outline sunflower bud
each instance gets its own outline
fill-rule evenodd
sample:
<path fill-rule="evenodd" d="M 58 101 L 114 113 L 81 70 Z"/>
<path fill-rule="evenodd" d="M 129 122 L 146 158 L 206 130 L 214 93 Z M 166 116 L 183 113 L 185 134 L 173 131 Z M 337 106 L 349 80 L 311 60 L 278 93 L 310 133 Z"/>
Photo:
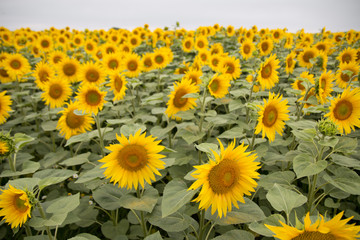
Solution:
<path fill-rule="evenodd" d="M 0 132 L 0 159 L 7 157 L 11 154 L 15 152 L 15 143 L 13 139 L 14 138 L 11 138 L 9 133 L 5 134 L 2 132 Z"/>
<path fill-rule="evenodd" d="M 318 128 L 320 132 L 321 133 L 326 136 L 333 136 L 337 134 L 338 133 L 338 129 L 337 125 L 334 122 L 329 119 L 321 119 L 318 123 Z"/>

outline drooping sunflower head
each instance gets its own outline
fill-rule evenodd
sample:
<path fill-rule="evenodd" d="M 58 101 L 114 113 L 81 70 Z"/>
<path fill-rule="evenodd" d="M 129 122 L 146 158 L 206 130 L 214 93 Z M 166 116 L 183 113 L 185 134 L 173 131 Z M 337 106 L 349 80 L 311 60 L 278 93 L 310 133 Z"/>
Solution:
<path fill-rule="evenodd" d="M 14 138 L 10 136 L 10 133 L 8 133 L 0 132 L 0 160 L 7 157 L 15 152 L 15 143 Z"/>
<path fill-rule="evenodd" d="M 207 210 L 210 206 L 212 215 L 217 211 L 220 218 L 225 217 L 232 209 L 232 205 L 239 209 L 238 201 L 245 203 L 244 195 L 251 195 L 251 193 L 257 185 L 254 179 L 259 178 L 259 173 L 256 171 L 260 168 L 258 162 L 255 162 L 257 155 L 250 152 L 246 152 L 247 146 L 242 145 L 235 147 L 235 141 L 231 142 L 225 150 L 224 145 L 219 141 L 221 153 L 219 154 L 214 151 L 213 152 L 215 159 L 211 159 L 208 163 L 202 165 L 194 166 L 196 170 L 193 172 L 192 176 L 197 179 L 188 189 L 196 189 L 201 187 L 201 190 L 198 196 L 192 201 L 200 202 L 199 208 Z"/>
<path fill-rule="evenodd" d="M 106 178 L 110 178 L 110 182 L 118 183 L 121 188 L 136 189 L 140 186 L 144 188 L 145 181 L 146 182 L 151 185 L 151 182 L 155 181 L 155 174 L 161 176 L 159 169 L 165 169 L 165 163 L 160 159 L 166 156 L 159 154 L 164 148 L 163 146 L 159 145 L 160 141 L 154 141 L 157 139 L 151 136 L 146 137 L 146 133 L 141 134 L 141 130 L 139 130 L 133 135 L 131 134 L 128 139 L 122 134 L 116 137 L 120 144 L 115 144 L 105 147 L 112 152 L 100 160 L 99 161 L 105 164 L 100 168 L 106 168 L 104 174 Z"/>
<path fill-rule="evenodd" d="M 270 92 L 268 101 L 264 98 L 264 106 L 258 105 L 260 109 L 258 113 L 258 120 L 257 118 L 258 123 L 255 129 L 255 134 L 262 132 L 262 138 L 267 136 L 270 142 L 274 141 L 276 132 L 282 136 L 282 133 L 285 126 L 285 121 L 289 120 L 288 111 L 289 113 L 287 102 L 287 100 L 282 100 L 282 96 L 274 94 Z"/>
<path fill-rule="evenodd" d="M 296 53 L 294 52 L 292 52 L 287 55 L 286 60 L 285 70 L 287 74 L 293 73 L 294 67 L 295 69 L 296 61 Z"/>
<path fill-rule="evenodd" d="M 318 54 L 318 52 L 316 48 L 307 47 L 309 48 L 304 48 L 304 51 L 299 54 L 298 57 L 299 64 L 301 67 L 305 67 L 309 69 L 313 66 L 313 65 L 310 60 L 316 58 Z"/>
<path fill-rule="evenodd" d="M 345 49 L 338 55 L 337 59 L 341 62 L 339 63 L 349 63 L 355 61 L 356 61 L 357 55 L 357 50 L 353 48 L 349 47 Z"/>
<path fill-rule="evenodd" d="M 165 112 L 166 113 L 168 117 L 175 118 L 175 114 L 181 111 L 186 111 L 190 109 L 193 109 L 196 105 L 196 98 L 184 98 L 185 95 L 199 92 L 199 87 L 194 84 L 189 78 L 184 77 L 181 81 L 180 83 L 175 81 L 174 86 L 174 90 L 170 93 L 168 103 L 167 101 L 167 106 L 168 106 Z"/>
<path fill-rule="evenodd" d="M 12 228 L 21 227 L 27 220 L 27 219 L 31 217 L 30 212 L 31 214 L 31 206 L 28 195 L 25 191 L 15 188 L 9 185 L 9 189 L 3 190 L 0 196 L 0 216 L 2 216 L 6 223 L 10 224 Z"/>
<path fill-rule="evenodd" d="M 33 75 L 34 75 L 36 80 L 35 81 L 36 85 L 42 90 L 44 90 L 46 82 L 55 77 L 55 71 L 53 67 L 51 67 L 51 65 L 43 61 L 37 63 Z"/>
<path fill-rule="evenodd" d="M 359 72 L 359 64 L 358 64 L 355 62 L 351 62 L 347 63 L 340 63 L 339 68 L 336 74 L 336 83 L 339 87 L 344 89 L 347 88 L 350 81 L 350 80 L 353 82 L 358 80 L 358 78 L 357 76 Z"/>
<path fill-rule="evenodd" d="M 222 98 L 229 92 L 228 89 L 230 86 L 230 79 L 221 75 L 215 74 L 208 84 L 208 87 L 210 94 L 216 98 Z"/>
<path fill-rule="evenodd" d="M 276 54 L 274 54 L 267 58 L 266 60 L 261 66 L 258 72 L 258 75 L 257 80 L 260 84 L 262 89 L 271 89 L 279 80 L 278 71 L 276 70 L 280 67 L 279 65 L 280 61 L 276 58 Z"/>
<path fill-rule="evenodd" d="M 330 112 L 324 116 L 327 117 L 338 125 L 340 133 L 350 134 L 351 130 L 355 130 L 355 126 L 360 128 L 360 88 L 356 88 L 352 90 L 348 88 L 343 91 L 343 93 L 333 100 L 331 101 Z"/>
<path fill-rule="evenodd" d="M 91 85 L 85 85 L 80 87 L 76 97 L 79 102 L 79 108 L 87 113 L 97 115 L 100 109 L 101 112 L 103 106 L 106 102 L 104 99 L 106 95 L 106 92 L 102 92 L 97 86 Z"/>
<path fill-rule="evenodd" d="M 124 98 L 125 94 L 125 92 L 127 88 L 126 83 L 127 85 L 127 81 L 124 75 L 121 75 L 117 73 L 114 73 L 109 76 L 110 78 L 110 82 L 108 85 L 113 92 L 114 93 L 114 97 L 113 101 L 120 100 Z"/>
<path fill-rule="evenodd" d="M 242 44 L 240 48 L 240 52 L 244 59 L 247 60 L 249 58 L 251 58 L 253 53 L 256 49 L 255 44 L 251 41 L 253 40 L 247 39 L 242 43 Z"/>
<path fill-rule="evenodd" d="M 46 105 L 50 105 L 50 108 L 55 108 L 62 107 L 72 94 L 72 90 L 69 82 L 65 81 L 59 77 L 54 77 L 56 78 L 50 79 L 45 83 L 44 87 L 44 91 L 41 96 Z"/>
<path fill-rule="evenodd" d="M 240 77 L 241 73 L 241 71 L 240 60 L 234 57 L 231 57 L 227 56 L 222 58 L 220 63 L 219 64 L 219 68 L 222 74 L 223 74 L 227 77 L 228 77 L 232 80 L 234 80 Z"/>
<path fill-rule="evenodd" d="M 141 72 L 143 67 L 142 64 L 141 58 L 137 54 L 133 53 L 129 54 L 126 54 L 124 59 L 122 68 L 125 70 L 124 74 L 129 77 L 138 77 Z"/>
<path fill-rule="evenodd" d="M 273 226 L 265 224 L 265 226 L 271 230 L 275 235 L 273 236 L 281 240 L 334 240 L 357 239 L 360 235 L 360 226 L 355 226 L 355 224 L 346 224 L 352 219 L 350 218 L 342 220 L 343 212 L 341 212 L 331 219 L 326 222 L 322 215 L 318 216 L 317 222 L 312 223 L 310 218 L 310 214 L 307 213 L 304 220 L 304 224 L 302 230 L 288 225 L 280 221 L 281 226 Z"/>

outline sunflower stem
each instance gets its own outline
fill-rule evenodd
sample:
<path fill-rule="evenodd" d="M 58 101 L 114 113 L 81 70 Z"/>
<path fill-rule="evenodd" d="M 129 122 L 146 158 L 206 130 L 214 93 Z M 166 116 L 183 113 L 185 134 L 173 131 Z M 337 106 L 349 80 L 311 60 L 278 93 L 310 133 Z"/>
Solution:
<path fill-rule="evenodd" d="M 215 221 L 211 226 L 205 238 L 205 240 L 208 240 L 209 237 L 211 232 L 215 225 Z"/>
<path fill-rule="evenodd" d="M 27 236 L 32 236 L 32 233 L 30 228 L 28 224 L 28 222 L 27 222 L 24 224 L 25 228 L 25 229 Z"/>
<path fill-rule="evenodd" d="M 200 215 L 200 224 L 199 229 L 198 240 L 202 240 L 204 231 L 205 214 L 205 210 L 203 210 L 205 209 L 201 210 Z"/>
<path fill-rule="evenodd" d="M 102 157 L 105 157 L 104 148 L 104 143 L 103 134 L 101 132 L 101 128 L 99 115 L 98 113 L 95 117 L 94 115 L 94 120 L 95 120 L 99 136 L 100 142 L 99 144 L 100 146 Z"/>
<path fill-rule="evenodd" d="M 252 98 L 253 90 L 256 76 L 256 74 L 253 78 L 253 79 L 250 89 L 249 97 L 247 102 L 250 103 Z M 249 119 L 250 109 L 248 106 L 246 109 L 246 121 L 247 125 L 249 123 Z"/>
<path fill-rule="evenodd" d="M 133 116 L 137 115 L 136 114 L 136 113 L 135 98 L 133 92 L 133 90 L 130 86 L 129 91 L 130 89 L 130 94 L 132 98 L 131 102 L 133 110 Z"/>
<path fill-rule="evenodd" d="M 144 236 L 144 238 L 146 237 L 148 233 L 145 220 L 144 216 L 144 212 L 142 211 L 140 211 L 140 215 L 141 219 L 140 224 L 142 228 Z M 140 192 L 139 186 L 137 189 L 137 196 L 140 200 L 142 194 Z"/>
<path fill-rule="evenodd" d="M 43 209 L 39 201 L 38 204 L 37 204 L 39 212 L 41 216 L 44 220 L 47 220 L 47 218 Z M 49 227 L 47 225 L 46 230 L 46 231 L 48 235 L 49 240 L 53 240 L 53 238 Z"/>
<path fill-rule="evenodd" d="M 16 172 L 16 155 L 14 152 L 14 156 L 13 158 L 10 154 L 9 159 L 9 164 L 11 171 Z"/>
<path fill-rule="evenodd" d="M 298 110 L 297 115 L 297 121 L 300 120 L 301 114 L 304 107 L 306 103 L 304 102 L 303 102 Z M 312 85 L 311 87 L 310 87 L 307 89 L 303 99 L 306 101 L 307 101 L 307 97 L 310 91 L 313 87 Z"/>

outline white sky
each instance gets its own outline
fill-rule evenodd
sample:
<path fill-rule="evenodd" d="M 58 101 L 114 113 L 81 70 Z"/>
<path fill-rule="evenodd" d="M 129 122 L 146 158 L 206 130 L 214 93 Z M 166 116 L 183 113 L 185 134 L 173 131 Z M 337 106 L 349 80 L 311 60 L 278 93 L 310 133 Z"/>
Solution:
<path fill-rule="evenodd" d="M 12 30 L 24 27 L 29 27 L 33 30 L 43 30 L 51 27 L 62 28 L 68 26 L 75 29 L 82 30 L 86 28 L 91 29 L 108 29 L 112 27 L 131 29 L 148 23 L 152 30 L 158 27 L 163 28 L 164 26 L 173 27 L 178 20 L 181 26 L 188 30 L 195 29 L 200 26 L 208 26 L 218 23 L 223 26 L 233 25 L 237 28 L 242 26 L 248 28 L 256 24 L 260 28 L 282 28 L 287 27 L 292 33 L 304 27 L 306 32 L 318 32 L 323 26 L 332 31 L 346 31 L 352 29 L 360 31 L 360 0 L 246 0 L 124 0 L 0 0 L 0 25 Z"/>

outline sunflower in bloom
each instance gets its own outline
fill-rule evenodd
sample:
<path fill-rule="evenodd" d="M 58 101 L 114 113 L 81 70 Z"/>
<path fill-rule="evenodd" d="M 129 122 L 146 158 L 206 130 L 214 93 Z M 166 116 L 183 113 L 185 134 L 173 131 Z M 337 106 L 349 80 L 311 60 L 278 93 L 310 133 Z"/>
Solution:
<path fill-rule="evenodd" d="M 142 64 L 141 57 L 134 53 L 128 53 L 130 54 L 126 54 L 124 59 L 122 68 L 125 70 L 124 74 L 128 77 L 138 77 L 141 72 L 143 67 Z"/>
<path fill-rule="evenodd" d="M 174 72 L 174 74 L 184 74 L 188 71 L 189 71 L 190 66 L 190 62 L 186 63 L 184 60 L 183 63 L 179 65 L 179 66 Z"/>
<path fill-rule="evenodd" d="M 193 50 L 194 46 L 194 39 L 191 37 L 187 37 L 183 39 L 182 43 L 182 47 L 184 52 L 191 52 L 189 51 Z"/>
<path fill-rule="evenodd" d="M 224 52 L 223 47 L 221 43 L 216 43 L 212 45 L 211 44 L 210 50 L 210 54 L 213 55 L 222 55 Z"/>
<path fill-rule="evenodd" d="M 82 64 L 80 68 L 78 78 L 82 85 L 83 84 L 90 84 L 94 85 L 99 86 L 104 82 L 106 77 L 106 73 L 102 66 L 99 63 L 95 62 L 88 62 L 83 64 Z"/>
<path fill-rule="evenodd" d="M 192 93 L 198 93 L 199 91 L 199 87 L 189 79 L 187 78 L 183 78 L 181 82 L 175 82 L 174 85 L 174 90 L 170 93 L 168 103 L 167 101 L 167 106 L 168 106 L 165 112 L 169 118 L 170 117 L 175 118 L 174 115 L 179 112 L 182 111 L 186 111 L 190 109 L 193 109 L 196 105 L 196 98 L 183 98 L 184 95 Z"/>
<path fill-rule="evenodd" d="M 349 47 L 345 49 L 338 55 L 337 59 L 341 62 L 339 63 L 349 63 L 355 61 L 357 57 L 357 53 L 356 49 Z"/>
<path fill-rule="evenodd" d="M 141 185 L 143 189 L 145 181 L 149 184 L 156 180 L 154 174 L 161 176 L 161 175 L 158 169 L 165 169 L 165 163 L 160 159 L 166 156 L 159 154 L 165 147 L 158 144 L 162 141 L 154 141 L 157 139 L 151 136 L 146 137 L 146 133 L 141 134 L 141 129 L 133 135 L 131 134 L 127 139 L 122 133 L 121 136 L 115 135 L 120 144 L 115 144 L 105 147 L 112 152 L 100 160 L 98 161 L 105 164 L 100 168 L 106 168 L 104 172 L 105 178 L 110 178 L 110 182 L 118 183 L 120 187 L 130 189 L 134 188 L 137 189 Z"/>
<path fill-rule="evenodd" d="M 31 205 L 27 193 L 22 190 L 13 187 L 9 184 L 9 189 L 3 190 L 0 196 L 0 216 L 2 216 L 6 223 L 10 224 L 12 228 L 21 227 L 27 220 L 27 219 L 31 217 L 30 212 L 31 214 Z"/>
<path fill-rule="evenodd" d="M 51 79 L 55 77 L 55 71 L 53 67 L 49 64 L 43 61 L 40 61 L 42 62 L 37 63 L 33 74 L 35 77 L 35 82 L 38 87 L 42 90 L 44 90 L 46 83 Z"/>
<path fill-rule="evenodd" d="M 23 55 L 19 53 L 14 53 L 16 54 L 8 54 L 6 59 L 3 60 L 4 65 L 3 65 L 5 70 L 9 76 L 9 77 L 13 79 L 17 79 L 18 81 L 22 81 L 22 79 L 21 79 L 23 75 L 31 72 L 31 67 L 28 61 Z"/>
<path fill-rule="evenodd" d="M 287 55 L 285 63 L 286 63 L 285 68 L 285 72 L 288 74 L 293 73 L 294 67 L 295 69 L 296 61 L 296 53 L 294 52 L 292 52 Z"/>
<path fill-rule="evenodd" d="M 343 213 L 342 211 L 329 221 L 325 221 L 323 216 L 321 214 L 319 219 L 318 217 L 317 221 L 312 224 L 309 213 L 306 214 L 304 221 L 304 225 L 302 229 L 298 229 L 294 227 L 287 225 L 280 221 L 281 226 L 272 226 L 265 224 L 265 226 L 271 230 L 275 235 L 273 236 L 281 240 L 354 240 L 360 237 L 359 230 L 360 232 L 360 226 L 356 226 L 353 224 L 347 224 L 352 218 L 341 220 Z"/>
<path fill-rule="evenodd" d="M 233 36 L 235 33 L 235 31 L 234 26 L 230 25 L 226 28 L 226 35 L 229 37 Z"/>
<path fill-rule="evenodd" d="M 17 79 L 14 79 L 10 78 L 9 73 L 8 75 L 7 71 L 4 66 L 5 65 L 4 62 L 6 61 L 0 61 L 0 79 L 1 83 L 7 83 L 15 81 Z"/>
<path fill-rule="evenodd" d="M 46 105 L 50 105 L 50 108 L 55 108 L 62 107 L 67 100 L 69 99 L 72 94 L 72 90 L 69 82 L 63 80 L 59 77 L 54 77 L 56 78 L 51 79 L 47 82 L 46 83 L 44 87 L 44 91 L 41 96 Z"/>
<path fill-rule="evenodd" d="M 55 50 L 49 53 L 48 54 L 48 58 L 47 58 L 50 64 L 55 66 L 59 64 L 62 61 L 67 58 L 66 52 L 65 54 L 63 51 L 57 50 Z"/>
<path fill-rule="evenodd" d="M 91 116 L 90 114 L 83 114 L 79 115 L 75 112 L 73 111 L 78 110 L 79 110 L 79 103 L 77 102 L 73 102 L 71 101 L 70 103 L 66 103 L 68 106 L 58 113 L 62 114 L 58 121 L 57 127 L 56 128 L 60 130 L 60 135 L 64 136 L 66 140 L 75 135 L 77 135 L 83 133 L 92 129 L 92 124 L 94 124 L 94 120 Z"/>
<path fill-rule="evenodd" d="M 314 75 L 313 74 L 309 74 L 309 72 L 302 72 L 299 77 L 301 79 L 296 79 L 294 83 L 292 83 L 292 88 L 296 90 L 301 90 L 301 93 L 304 94 L 305 94 L 306 90 L 305 86 L 303 84 L 304 79 L 305 81 L 308 80 L 313 86 L 315 83 Z"/>
<path fill-rule="evenodd" d="M 121 65 L 122 61 L 121 55 L 120 57 L 119 54 L 111 53 L 106 55 L 104 55 L 102 60 L 102 64 L 104 68 L 107 72 L 113 72 L 111 71 L 117 72 L 121 69 Z"/>
<path fill-rule="evenodd" d="M 234 80 L 240 77 L 241 73 L 241 71 L 240 60 L 234 57 L 235 56 L 231 57 L 227 56 L 222 58 L 220 63 L 219 64 L 220 71 L 227 77 L 228 77 L 232 80 Z"/>
<path fill-rule="evenodd" d="M 271 89 L 279 80 L 278 71 L 276 70 L 280 67 L 279 65 L 280 61 L 276 59 L 276 54 L 272 54 L 264 63 L 263 62 L 258 72 L 257 80 L 260 84 L 262 89 Z"/>
<path fill-rule="evenodd" d="M 324 53 L 328 54 L 329 51 L 332 44 L 328 41 L 321 41 L 317 43 L 313 46 L 320 52 L 324 52 Z"/>
<path fill-rule="evenodd" d="M 222 56 L 221 56 L 218 54 L 214 54 L 210 56 L 209 61 L 209 66 L 212 70 L 216 72 L 220 72 L 220 67 L 219 63 L 221 62 Z"/>
<path fill-rule="evenodd" d="M 262 39 L 258 45 L 258 48 L 261 56 L 265 56 L 271 53 L 273 49 L 274 45 L 272 40 L 270 39 L 263 39 L 263 41 Z"/>
<path fill-rule="evenodd" d="M 155 69 L 153 61 L 153 54 L 151 53 L 145 53 L 142 57 L 141 59 L 143 68 L 143 72 L 148 72 L 154 69 Z"/>
<path fill-rule="evenodd" d="M 230 86 L 230 79 L 222 75 L 218 75 L 217 72 L 210 81 L 208 85 L 208 88 L 211 95 L 216 98 L 222 98 L 229 92 L 228 89 Z"/>
<path fill-rule="evenodd" d="M 355 62 L 352 62 L 348 63 L 340 63 L 339 68 L 336 74 L 336 83 L 339 87 L 344 89 L 347 88 L 349 83 L 350 79 L 352 79 L 352 82 L 358 80 L 357 76 L 359 72 L 359 64 L 358 64 Z M 352 75 L 351 73 L 349 74 L 343 71 L 345 71 L 346 70 L 352 72 Z"/>
<path fill-rule="evenodd" d="M 221 153 L 219 154 L 214 151 L 213 152 L 215 159 L 210 161 L 206 164 L 194 166 L 195 170 L 192 174 L 193 177 L 197 179 L 188 189 L 195 189 L 202 187 L 199 195 L 192 201 L 200 202 L 199 209 L 203 209 L 207 210 L 211 205 L 211 213 L 213 214 L 217 211 L 219 218 L 226 217 L 228 212 L 231 212 L 233 204 L 237 208 L 239 208 L 238 201 L 244 203 L 245 201 L 243 197 L 245 195 L 251 195 L 257 185 L 254 179 L 259 178 L 259 174 L 257 171 L 260 167 L 259 162 L 255 162 L 257 155 L 250 152 L 246 152 L 247 146 L 242 145 L 235 147 L 235 140 L 230 143 L 226 149 L 219 140 Z"/>
<path fill-rule="evenodd" d="M 205 49 L 207 49 L 209 44 L 207 38 L 208 37 L 202 36 L 198 36 L 195 41 L 195 43 L 194 47 L 197 51 Z"/>
<path fill-rule="evenodd" d="M 39 37 L 37 41 L 37 45 L 40 51 L 46 53 L 50 52 L 53 48 L 53 41 L 51 37 L 46 35 L 43 35 Z"/>
<path fill-rule="evenodd" d="M 121 75 L 117 73 L 114 73 L 109 76 L 110 80 L 110 82 L 108 85 L 113 92 L 114 93 L 114 97 L 113 101 L 120 100 L 124 98 L 126 89 L 128 88 L 126 86 L 127 82 L 125 76 Z"/>
<path fill-rule="evenodd" d="M 164 51 L 164 48 L 159 48 L 161 49 L 156 49 L 153 53 L 153 60 L 154 68 L 158 69 L 162 69 L 165 68 L 170 61 L 169 62 L 168 56 L 166 51 Z"/>
<path fill-rule="evenodd" d="M 80 68 L 80 64 L 76 59 L 72 59 L 72 58 L 67 57 L 61 61 L 57 66 L 56 64 L 58 76 L 62 79 L 67 81 L 71 83 L 74 83 L 78 81 L 78 76 Z"/>
<path fill-rule="evenodd" d="M 252 91 L 255 92 L 259 92 L 260 88 L 260 85 L 255 79 L 253 74 L 255 73 L 252 72 L 246 76 L 246 81 L 252 84 L 253 84 L 253 89 Z M 254 79 L 255 81 L 254 83 L 253 83 Z"/>
<path fill-rule="evenodd" d="M 255 44 L 250 39 L 246 39 L 242 44 L 240 48 L 240 52 L 244 59 L 246 60 L 252 57 L 253 52 L 256 50 Z"/>
<path fill-rule="evenodd" d="M 286 40 L 284 46 L 284 48 L 291 49 L 293 46 L 294 42 L 293 35 L 292 33 L 288 33 L 287 35 L 286 33 Z"/>
<path fill-rule="evenodd" d="M 10 116 L 9 113 L 11 110 L 11 109 L 10 105 L 12 104 L 12 100 L 11 100 L 10 96 L 6 95 L 6 91 L 2 91 L 4 92 L 0 92 L 0 124 L 1 124 L 5 123 L 7 118 Z"/>
<path fill-rule="evenodd" d="M 321 104 L 328 102 L 328 97 L 331 97 L 331 93 L 333 90 L 333 85 L 332 83 L 335 78 L 334 73 L 333 75 L 332 71 L 327 71 L 329 72 L 324 71 L 319 78 L 318 83 L 318 92 L 317 97 Z"/>
<path fill-rule="evenodd" d="M 258 113 L 258 120 L 257 118 L 258 123 L 255 129 L 255 134 L 262 132 L 262 138 L 267 136 L 270 142 L 274 141 L 276 131 L 281 137 L 285 125 L 285 121 L 289 120 L 289 112 L 287 103 L 288 103 L 286 99 L 282 101 L 282 96 L 273 94 L 274 93 L 269 93 L 269 97 L 268 101 L 264 98 L 264 106 L 258 105 L 260 109 Z"/>
<path fill-rule="evenodd" d="M 106 95 L 106 92 L 101 92 L 97 86 L 89 85 L 85 85 L 81 87 L 80 87 L 76 97 L 79 102 L 79 109 L 84 111 L 87 113 L 97 115 L 100 109 L 101 112 L 103 106 L 106 102 L 104 99 Z"/>
<path fill-rule="evenodd" d="M 329 108 L 330 112 L 324 116 L 327 117 L 335 123 L 337 124 L 338 128 L 341 133 L 350 134 L 351 130 L 355 130 L 355 126 L 360 128 L 360 88 L 356 88 L 352 90 L 349 87 L 342 92 L 341 96 L 338 94 L 337 98 L 331 101 L 331 105 Z"/>
<path fill-rule="evenodd" d="M 299 65 L 302 67 L 306 67 L 306 68 L 310 69 L 313 65 L 310 60 L 316 58 L 318 54 L 318 50 L 316 48 L 312 48 L 308 47 L 309 48 L 305 48 L 298 56 Z"/>
<path fill-rule="evenodd" d="M 202 83 L 202 80 L 200 78 L 203 74 L 201 70 L 198 70 L 192 69 L 188 71 L 187 71 L 184 76 L 183 78 L 185 79 L 189 79 L 190 80 L 192 84 L 198 85 Z"/>
<path fill-rule="evenodd" d="M 199 50 L 198 55 L 196 57 L 201 64 L 204 65 L 208 65 L 209 63 L 210 56 L 211 56 L 209 51 L 205 49 L 203 50 Z"/>

